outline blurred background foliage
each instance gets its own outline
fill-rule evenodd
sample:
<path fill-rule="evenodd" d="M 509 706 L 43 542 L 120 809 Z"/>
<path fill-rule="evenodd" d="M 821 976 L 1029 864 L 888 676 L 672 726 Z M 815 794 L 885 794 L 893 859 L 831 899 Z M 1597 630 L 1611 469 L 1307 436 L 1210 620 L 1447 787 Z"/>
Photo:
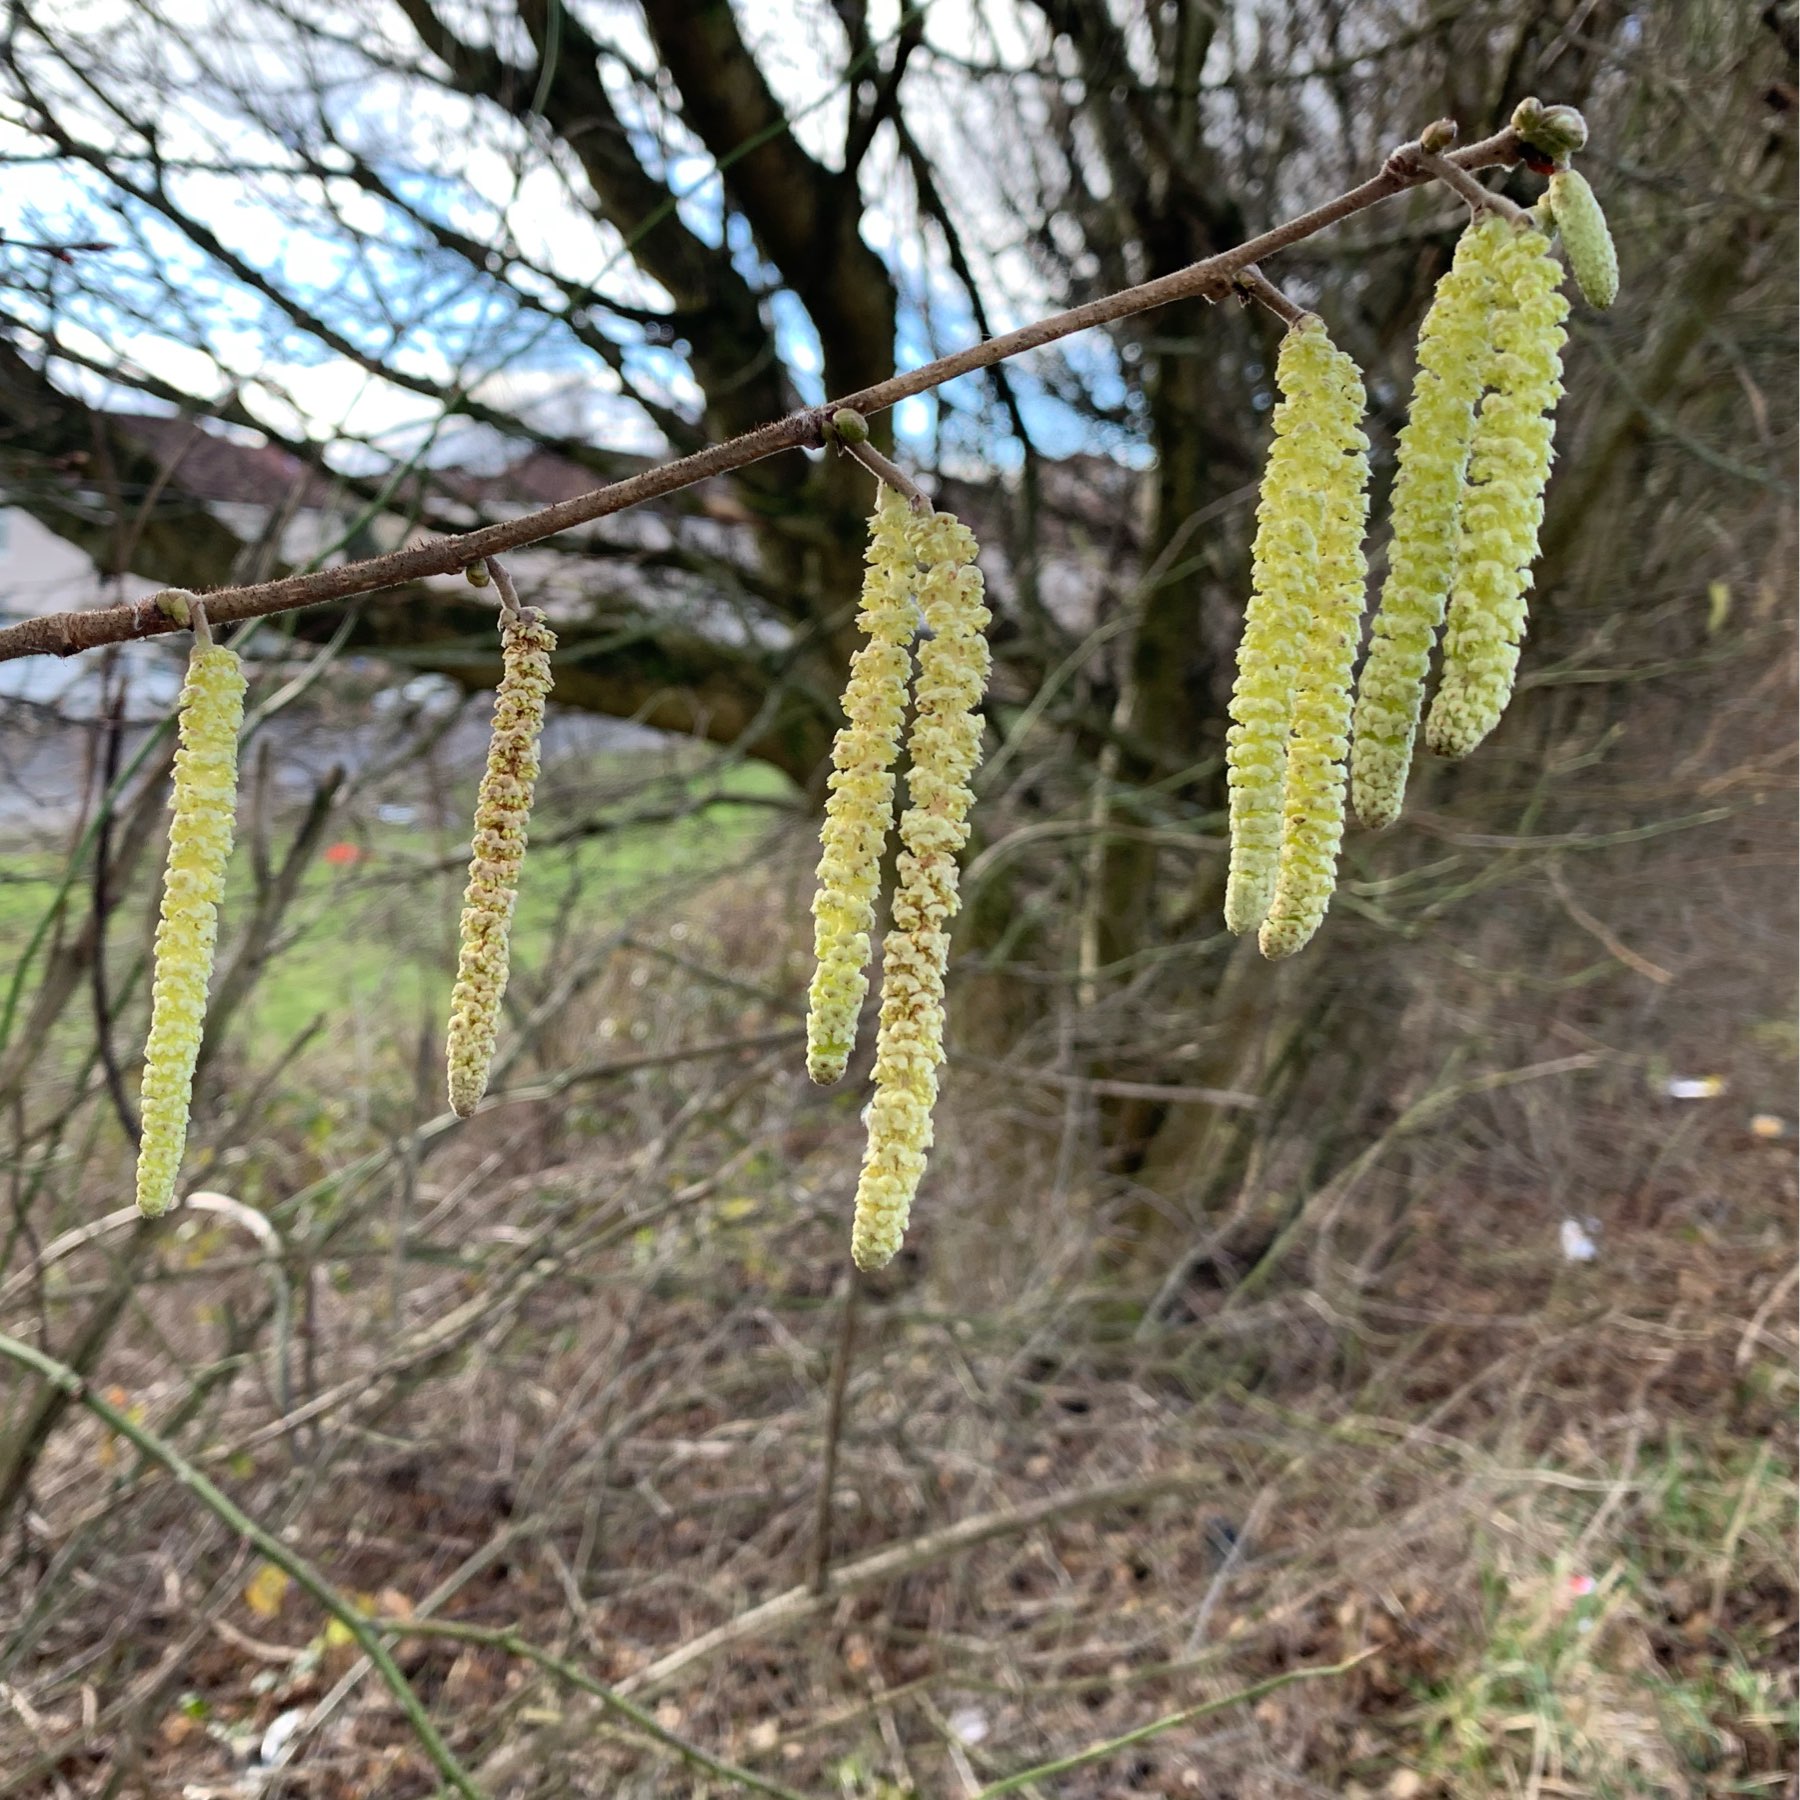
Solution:
<path fill-rule="evenodd" d="M 951 985 L 951 1078 L 910 1249 L 868 1292 L 844 1284 L 867 1044 L 843 1093 L 810 1090 L 798 1055 L 817 806 L 851 634 L 869 483 L 848 461 L 794 454 L 539 547 L 513 564 L 563 640 L 495 1105 L 466 1127 L 444 1116 L 440 1043 L 494 640 L 490 599 L 448 582 L 256 625 L 240 838 L 189 1166 L 222 1205 L 155 1232 L 111 1216 L 127 1193 L 176 664 L 167 644 L 3 669 L 0 1323 L 103 1383 L 370 1609 L 512 1628 L 604 1683 L 641 1683 L 662 1725 L 809 1793 L 957 1793 L 1285 1671 L 1371 1652 L 1353 1672 L 1186 1724 L 1039 1786 L 1044 1794 L 1782 1793 L 1793 1777 L 1795 17 L 1791 4 L 1609 0 L 806 4 L 19 1 L 0 36 L 0 500 L 7 613 L 264 576 L 537 506 L 1227 246 L 1354 183 L 1434 116 L 1485 135 L 1528 93 L 1582 107 L 1625 278 L 1613 313 L 1577 309 L 1520 695 L 1470 764 L 1422 767 L 1398 828 L 1350 837 L 1328 927 L 1291 967 L 1223 934 L 1222 737 L 1279 327 L 1235 306 L 1172 307 L 952 384 L 875 423 L 882 442 L 980 530 L 996 614 L 990 732 Z M 322 1616 L 57 1391 L 0 1379 L 0 1792 L 424 1792 L 428 1767 Z M 416 1686 L 495 1793 L 729 1791 L 499 1643 L 405 1639 Z M 1419 318 L 1466 214 L 1423 188 L 1297 247 L 1270 269 L 1368 372 L 1379 521 Z M 713 1659 L 678 1651 L 816 1571 L 990 1512 L 1006 1523 L 982 1549 L 868 1582 Z"/>

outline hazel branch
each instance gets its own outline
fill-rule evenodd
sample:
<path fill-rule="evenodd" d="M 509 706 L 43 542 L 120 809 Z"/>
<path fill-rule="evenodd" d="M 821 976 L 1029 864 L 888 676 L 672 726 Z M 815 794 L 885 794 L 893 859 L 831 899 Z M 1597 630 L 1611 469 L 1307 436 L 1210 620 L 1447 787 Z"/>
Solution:
<path fill-rule="evenodd" d="M 497 591 L 504 614 L 516 620 L 520 615 L 521 605 L 516 588 L 510 574 L 497 558 L 491 556 L 483 559 L 481 566 Z"/>
<path fill-rule="evenodd" d="M 828 439 L 907 500 L 915 512 L 927 513 L 932 510 L 932 501 L 898 466 L 868 441 L 866 422 L 860 413 L 848 408 L 839 408 L 832 415 L 824 431 Z"/>
<path fill-rule="evenodd" d="M 1291 327 L 1296 327 L 1308 316 L 1307 311 L 1294 302 L 1257 269 L 1253 267 L 1239 273 L 1234 284 L 1246 298 L 1255 300 Z"/>
<path fill-rule="evenodd" d="M 831 402 L 799 412 L 717 445 L 559 503 L 470 532 L 433 539 L 362 561 L 213 592 L 204 597 L 215 626 L 332 602 L 436 576 L 458 575 L 470 565 L 741 469 L 785 450 L 823 447 L 832 415 L 845 408 L 866 417 L 960 377 L 1072 335 L 1187 299 L 1221 299 L 1249 267 L 1425 181 L 1450 176 L 1424 166 L 1416 143 L 1391 154 L 1378 174 L 1322 204 L 1224 252 L 1169 274 L 1023 326 Z M 152 597 L 115 606 L 43 615 L 0 630 L 0 662 L 33 655 L 71 656 L 108 643 L 152 637 L 178 628 Z M 1516 129 L 1509 127 L 1442 160 L 1443 169 L 1460 173 L 1522 160 L 1525 146 Z"/>
<path fill-rule="evenodd" d="M 1486 188 L 1464 169 L 1441 154 L 1421 144 L 1408 152 L 1421 168 L 1460 195 L 1478 215 L 1488 211 L 1514 224 L 1530 219 L 1530 213 L 1505 197 Z"/>

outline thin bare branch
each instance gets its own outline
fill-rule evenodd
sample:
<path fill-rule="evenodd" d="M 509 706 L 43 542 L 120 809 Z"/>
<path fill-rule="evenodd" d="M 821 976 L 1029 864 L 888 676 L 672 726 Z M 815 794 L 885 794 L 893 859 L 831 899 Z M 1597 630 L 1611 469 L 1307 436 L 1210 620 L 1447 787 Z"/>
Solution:
<path fill-rule="evenodd" d="M 1229 250 L 1169 274 L 1045 318 L 818 407 L 806 409 L 710 448 L 545 508 L 468 533 L 439 538 L 359 562 L 210 593 L 205 600 L 214 626 L 323 604 L 430 577 L 457 574 L 471 564 L 741 469 L 786 450 L 822 447 L 830 416 L 844 407 L 869 416 L 962 376 L 1077 333 L 1192 298 L 1215 300 L 1230 291 L 1242 270 L 1429 179 L 1415 142 L 1390 155 L 1380 173 L 1348 191 Z M 111 607 L 44 615 L 0 631 L 0 662 L 33 655 L 71 656 L 100 645 L 158 635 L 178 628 L 152 597 Z M 1520 138 L 1510 127 L 1443 160 L 1461 172 L 1519 161 Z"/>

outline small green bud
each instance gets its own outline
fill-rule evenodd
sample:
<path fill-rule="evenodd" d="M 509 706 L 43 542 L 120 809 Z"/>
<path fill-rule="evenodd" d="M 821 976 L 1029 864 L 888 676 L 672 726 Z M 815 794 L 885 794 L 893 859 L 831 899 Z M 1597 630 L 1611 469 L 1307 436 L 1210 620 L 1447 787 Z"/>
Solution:
<path fill-rule="evenodd" d="M 870 440 L 866 421 L 861 414 L 850 408 L 839 408 L 832 414 L 831 423 L 832 433 L 845 443 L 864 444 Z"/>
<path fill-rule="evenodd" d="M 191 620 L 190 607 L 195 597 L 190 592 L 177 588 L 169 588 L 152 596 L 158 610 L 184 628 L 189 627 Z"/>
<path fill-rule="evenodd" d="M 1584 116 L 1573 106 L 1559 104 L 1547 106 L 1533 96 L 1518 103 L 1511 120 L 1512 127 L 1528 145 L 1554 161 L 1561 162 L 1587 145 L 1589 133 Z"/>
<path fill-rule="evenodd" d="M 1564 245 L 1569 266 L 1584 297 L 1596 308 L 1607 309 L 1615 302 L 1619 289 L 1619 270 L 1616 249 L 1602 209 L 1588 181 L 1577 172 L 1569 168 L 1550 175 L 1546 197 Z"/>

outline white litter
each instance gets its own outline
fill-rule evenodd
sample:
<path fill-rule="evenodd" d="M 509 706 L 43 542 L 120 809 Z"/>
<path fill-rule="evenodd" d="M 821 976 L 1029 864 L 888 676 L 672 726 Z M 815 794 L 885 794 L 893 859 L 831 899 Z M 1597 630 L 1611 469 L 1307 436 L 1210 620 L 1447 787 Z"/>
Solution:
<path fill-rule="evenodd" d="M 1567 1217 L 1560 1224 L 1560 1240 L 1562 1254 L 1565 1260 L 1572 1262 L 1591 1262 L 1597 1259 L 1597 1247 L 1589 1232 L 1589 1228 L 1597 1229 L 1593 1221 L 1588 1221 L 1585 1227 L 1582 1221 Z"/>
<path fill-rule="evenodd" d="M 1665 1084 L 1665 1091 L 1668 1097 L 1685 1100 L 1708 1099 L 1717 1097 L 1726 1092 L 1727 1084 L 1724 1077 L 1717 1075 L 1700 1077 L 1670 1077 Z"/>
<path fill-rule="evenodd" d="M 291 1708 L 278 1715 L 271 1723 L 264 1734 L 258 1752 L 258 1761 L 265 1767 L 276 1763 L 308 1717 L 308 1708 Z"/>
<path fill-rule="evenodd" d="M 948 1720 L 949 1730 L 960 1743 L 973 1746 L 981 1743 L 989 1734 L 989 1723 L 984 1713 L 976 1707 L 965 1707 L 951 1714 Z"/>

